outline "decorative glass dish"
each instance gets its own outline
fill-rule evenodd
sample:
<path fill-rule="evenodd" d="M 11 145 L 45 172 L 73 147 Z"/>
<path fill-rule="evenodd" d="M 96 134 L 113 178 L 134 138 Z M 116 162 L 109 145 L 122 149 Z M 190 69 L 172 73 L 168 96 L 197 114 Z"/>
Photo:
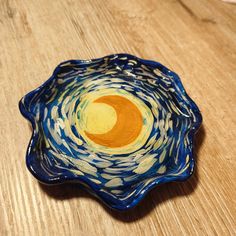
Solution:
<path fill-rule="evenodd" d="M 40 182 L 48 184 L 56 184 L 68 182 L 77 182 L 112 208 L 120 210 L 124 210 L 137 205 L 150 189 L 159 184 L 174 181 L 183 181 L 191 176 L 194 168 L 193 149 L 193 141 L 194 135 L 201 124 L 202 118 L 198 108 L 185 91 L 179 77 L 173 72 L 157 62 L 141 59 L 128 54 L 115 54 L 92 60 L 72 60 L 64 62 L 58 65 L 52 75 L 43 85 L 24 96 L 19 103 L 19 107 L 23 116 L 31 122 L 33 129 L 33 133 L 27 150 L 26 159 L 27 166 L 30 171 Z"/>

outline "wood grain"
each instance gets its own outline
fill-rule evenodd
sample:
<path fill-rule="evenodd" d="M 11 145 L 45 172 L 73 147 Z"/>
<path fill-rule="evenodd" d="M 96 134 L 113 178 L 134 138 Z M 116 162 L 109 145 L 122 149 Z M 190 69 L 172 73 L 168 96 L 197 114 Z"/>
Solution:
<path fill-rule="evenodd" d="M 1 152 L 0 187 L 0 235 L 177 235 L 236 235 L 236 195 L 236 179 L 235 170 L 236 144 L 235 140 L 236 132 L 236 6 L 217 0 L 155 0 L 106 1 L 98 0 L 64 0 L 52 1 L 44 0 L 32 1 L 2 0 L 0 6 L 0 130 L 1 134 L 0 143 Z M 179 74 L 189 94 L 196 102 L 202 111 L 204 122 L 197 135 L 195 152 L 197 161 L 197 168 L 193 177 L 187 182 L 166 184 L 153 190 L 137 208 L 124 213 L 113 212 L 75 185 L 58 186 L 52 187 L 40 185 L 27 170 L 25 164 L 25 153 L 31 134 L 31 130 L 27 122 L 19 113 L 18 102 L 22 96 L 45 81 L 59 62 L 74 58 L 86 59 L 99 57 L 116 52 L 126 52 L 145 58 L 159 61 Z"/>

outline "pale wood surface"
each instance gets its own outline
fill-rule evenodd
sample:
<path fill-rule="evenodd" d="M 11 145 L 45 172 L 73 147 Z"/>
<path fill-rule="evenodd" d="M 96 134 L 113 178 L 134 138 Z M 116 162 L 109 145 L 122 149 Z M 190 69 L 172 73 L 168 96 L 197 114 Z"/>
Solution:
<path fill-rule="evenodd" d="M 236 235 L 236 224 L 235 197 L 236 189 L 235 161 L 236 155 L 236 42 L 236 6 L 217 0 L 138 0 L 127 1 L 103 0 L 60 0 L 56 1 L 44 0 L 35 1 L 27 0 L 2 0 L 0 4 L 0 128 L 1 135 L 0 142 L 1 159 L 0 170 L 0 235 L 151 235 Z M 117 213 L 109 210 L 88 194 L 74 186 L 45 187 L 40 185 L 27 170 L 25 164 L 25 153 L 31 134 L 31 130 L 27 122 L 18 112 L 18 100 L 25 94 L 38 86 L 48 78 L 57 64 L 62 61 L 74 58 L 86 59 L 99 57 L 116 52 L 127 52 L 145 58 L 159 61 L 178 73 L 191 97 L 196 101 L 202 111 L 204 123 L 197 136 L 196 147 L 197 168 L 193 177 L 185 183 L 172 183 L 161 186 L 152 191 L 138 207 L 126 213 Z"/>

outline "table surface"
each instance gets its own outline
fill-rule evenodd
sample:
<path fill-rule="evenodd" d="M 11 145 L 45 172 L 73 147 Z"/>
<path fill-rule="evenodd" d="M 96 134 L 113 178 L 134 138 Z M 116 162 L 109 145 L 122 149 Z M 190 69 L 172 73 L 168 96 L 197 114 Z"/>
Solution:
<path fill-rule="evenodd" d="M 0 179 L 0 235 L 148 235 L 236 235 L 236 219 L 236 190 L 235 160 L 236 154 L 236 108 L 236 5 L 230 4 L 217 0 L 135 0 L 125 1 L 79 0 L 38 1 L 22 0 L 23 1 L 7 0 L 0 4 L 0 129 L 1 134 L 0 143 L 1 156 Z M 63 60 L 95 58 L 119 52 L 126 52 L 140 57 L 159 61 L 179 74 L 188 93 L 198 105 L 202 113 L 204 121 L 196 137 L 195 157 L 197 162 L 195 174 L 187 181 L 182 183 L 171 183 L 160 186 L 151 191 L 138 207 L 123 213 L 112 211 L 75 185 L 55 186 L 44 186 L 38 183 L 25 168 L 25 152 L 32 132 L 28 123 L 21 115 L 18 109 L 18 102 L 21 97 L 44 82 L 50 75 L 57 64 Z"/>

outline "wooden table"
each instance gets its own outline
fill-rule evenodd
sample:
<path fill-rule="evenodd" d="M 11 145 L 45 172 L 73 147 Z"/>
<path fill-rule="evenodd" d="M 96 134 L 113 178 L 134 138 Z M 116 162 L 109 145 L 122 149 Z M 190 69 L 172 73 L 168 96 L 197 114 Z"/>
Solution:
<path fill-rule="evenodd" d="M 85 0 L 31 1 L 2 0 L 0 6 L 0 129 L 1 134 L 0 145 L 1 151 L 0 186 L 0 235 L 136 235 L 235 235 L 236 177 L 235 173 L 236 141 L 236 5 L 224 3 L 218 0 L 142 0 L 120 1 Z M 26 169 L 25 160 L 25 153 L 31 134 L 31 130 L 28 123 L 19 113 L 18 102 L 21 97 L 44 82 L 59 62 L 73 58 L 88 59 L 118 52 L 126 52 L 145 58 L 159 61 L 179 74 L 188 93 L 196 101 L 202 112 L 204 121 L 196 139 L 196 153 L 197 167 L 194 176 L 186 182 L 165 184 L 153 190 L 138 207 L 127 212 L 121 213 L 112 211 L 75 185 L 48 187 L 39 184 Z"/>

